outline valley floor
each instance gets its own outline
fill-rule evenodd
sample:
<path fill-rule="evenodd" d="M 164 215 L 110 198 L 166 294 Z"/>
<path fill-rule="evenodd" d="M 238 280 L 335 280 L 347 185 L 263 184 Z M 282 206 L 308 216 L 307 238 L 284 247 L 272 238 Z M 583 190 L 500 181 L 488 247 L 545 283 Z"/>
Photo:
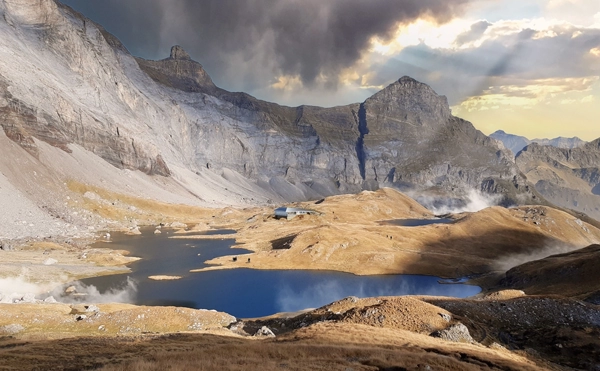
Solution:
<path fill-rule="evenodd" d="M 170 307 L 142 307 L 120 304 L 76 305 L 39 303 L 0 304 L 0 369 L 102 369 L 106 370 L 213 369 L 253 369 L 456 370 L 599 369 L 600 357 L 600 310 L 597 305 L 567 298 L 525 295 L 522 291 L 503 291 L 471 300 L 425 297 L 351 298 L 299 315 L 239 321 L 225 313 Z M 73 183 L 72 189 L 87 197 L 82 207 L 107 219 L 117 220 L 134 216 L 140 224 L 180 228 L 173 238 L 208 238 L 191 236 L 189 232 L 226 228 L 236 229 L 238 246 L 251 250 L 251 263 L 239 258 L 245 268 L 266 269 L 326 269 L 362 274 L 426 274 L 446 277 L 481 276 L 479 281 L 490 293 L 500 274 L 518 263 L 557 252 L 572 251 L 600 240 L 600 230 L 568 214 L 547 207 L 489 208 L 477 213 L 450 215 L 456 222 L 415 227 L 390 226 L 381 221 L 397 219 L 431 219 L 435 216 L 411 199 L 391 189 L 328 198 L 321 202 L 296 205 L 317 210 L 322 215 L 283 220 L 274 219 L 271 208 L 212 209 L 156 203 Z M 29 241 L 0 251 L 0 267 L 5 280 L 20 276 L 30 283 L 50 282 L 55 285 L 83 277 L 122 272 L 134 258 L 121 251 L 89 248 L 89 241 Z M 214 259 L 218 270 L 238 267 L 231 256 Z M 265 326 L 276 336 L 253 336 Z M 138 234 L 137 225 L 124 225 L 119 229 Z M 588 291 L 598 289 L 592 281 Z"/>

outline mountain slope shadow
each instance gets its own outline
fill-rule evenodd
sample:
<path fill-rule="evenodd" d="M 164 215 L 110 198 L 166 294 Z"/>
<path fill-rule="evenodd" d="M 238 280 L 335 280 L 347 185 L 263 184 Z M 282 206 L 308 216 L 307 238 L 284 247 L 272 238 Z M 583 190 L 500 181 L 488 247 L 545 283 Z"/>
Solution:
<path fill-rule="evenodd" d="M 409 262 L 403 261 L 404 271 L 413 272 L 434 271 L 437 276 L 449 278 L 459 278 L 468 276 L 497 275 L 502 274 L 512 267 L 528 261 L 542 258 L 553 254 L 559 246 L 564 246 L 565 251 L 573 250 L 577 248 L 537 231 L 529 231 L 504 227 L 496 227 L 482 231 L 472 230 L 468 234 L 456 232 L 453 226 L 445 225 L 437 225 L 432 228 L 444 228 L 447 236 L 440 238 L 434 238 L 422 245 L 416 253 L 418 257 Z"/>
<path fill-rule="evenodd" d="M 518 289 L 523 290 L 528 294 L 538 295 L 543 294 L 550 294 L 576 297 L 590 302 L 594 304 L 600 304 L 600 271 L 598 267 L 600 263 L 600 245 L 596 244 L 571 252 L 553 255 L 542 259 L 528 262 L 512 268 L 507 272 L 500 283 L 501 287 Z"/>

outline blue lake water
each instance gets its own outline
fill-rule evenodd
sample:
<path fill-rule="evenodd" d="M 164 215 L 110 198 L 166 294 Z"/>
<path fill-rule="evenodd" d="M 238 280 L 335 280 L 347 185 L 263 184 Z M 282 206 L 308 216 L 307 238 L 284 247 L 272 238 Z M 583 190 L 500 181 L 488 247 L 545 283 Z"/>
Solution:
<path fill-rule="evenodd" d="M 435 224 L 450 224 L 455 222 L 455 220 L 446 218 L 437 218 L 433 219 L 396 219 L 383 221 L 379 224 L 387 225 L 391 225 L 407 227 L 415 227 L 428 225 Z"/>
<path fill-rule="evenodd" d="M 132 272 L 128 274 L 92 278 L 80 281 L 86 285 L 93 285 L 102 293 L 112 289 L 116 292 L 121 288 L 129 294 L 118 298 L 126 297 L 138 305 L 173 305 L 222 311 L 240 318 L 249 318 L 269 315 L 279 312 L 293 312 L 308 308 L 315 308 L 349 296 L 367 297 L 374 296 L 418 295 L 438 295 L 458 297 L 472 296 L 481 291 L 479 287 L 461 284 L 442 284 L 439 278 L 430 276 L 406 275 L 359 276 L 339 272 L 298 270 L 294 271 L 241 269 L 221 270 L 192 273 L 188 270 L 205 267 L 204 261 L 220 256 L 237 255 L 243 263 L 246 250 L 230 248 L 234 243 L 234 239 L 214 240 L 193 240 L 171 239 L 174 233 L 167 231 L 155 236 L 153 230 L 143 230 L 142 236 L 126 236 L 113 233 L 113 243 L 95 245 L 117 249 L 124 249 L 143 259 L 130 265 Z M 147 278 L 154 275 L 168 275 L 183 276 L 181 280 L 167 281 L 154 281 Z M 231 233 L 234 231 L 212 231 L 211 234 Z"/>

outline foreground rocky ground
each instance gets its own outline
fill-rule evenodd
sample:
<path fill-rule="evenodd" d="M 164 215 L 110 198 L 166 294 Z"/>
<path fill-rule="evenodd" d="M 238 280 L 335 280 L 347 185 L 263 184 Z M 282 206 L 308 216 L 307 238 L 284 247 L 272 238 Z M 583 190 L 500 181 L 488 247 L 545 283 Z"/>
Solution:
<path fill-rule="evenodd" d="M 0 305 L 0 369 L 27 370 L 55 369 L 66 370 L 96 369 L 109 370 L 212 370 L 216 369 L 368 370 L 540 370 L 600 369 L 600 307 L 566 298 L 526 295 L 518 291 L 502 291 L 481 298 L 466 300 L 432 297 L 385 297 L 361 299 L 350 297 L 318 309 L 287 318 L 276 317 L 241 321 L 222 313 L 169 307 L 153 308 L 122 305 L 70 306 L 59 304 Z"/>

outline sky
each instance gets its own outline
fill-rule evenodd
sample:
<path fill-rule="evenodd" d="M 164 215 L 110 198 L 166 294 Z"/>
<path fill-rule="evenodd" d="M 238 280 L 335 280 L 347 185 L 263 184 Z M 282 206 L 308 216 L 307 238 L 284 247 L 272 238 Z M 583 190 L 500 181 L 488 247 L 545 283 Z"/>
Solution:
<path fill-rule="evenodd" d="M 181 45 L 196 61 L 200 62 L 218 86 L 231 91 L 244 91 L 261 99 L 292 106 L 306 104 L 326 107 L 361 102 L 406 74 L 429 85 L 438 93 L 447 97 L 454 115 L 467 119 L 487 135 L 497 130 L 534 138 L 565 136 L 592 140 L 600 137 L 600 1 L 596 0 L 102 0 L 61 0 L 102 25 L 121 40 L 133 55 L 149 59 L 168 58 L 171 45 Z"/>

